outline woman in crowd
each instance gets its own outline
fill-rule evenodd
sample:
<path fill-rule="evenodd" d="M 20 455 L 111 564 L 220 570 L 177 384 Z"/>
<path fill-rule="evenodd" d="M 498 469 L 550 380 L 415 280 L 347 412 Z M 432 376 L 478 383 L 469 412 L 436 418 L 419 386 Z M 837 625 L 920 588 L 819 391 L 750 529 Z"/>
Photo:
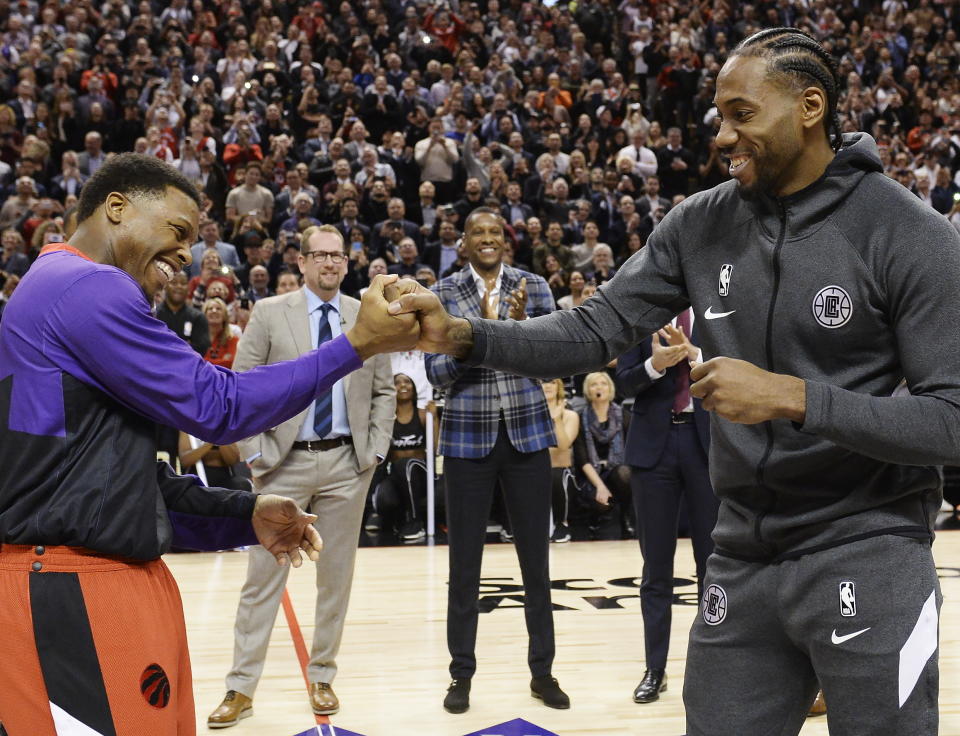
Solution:
<path fill-rule="evenodd" d="M 396 395 L 396 415 L 391 446 L 386 463 L 379 465 L 371 484 L 373 510 L 381 517 L 381 524 L 389 524 L 394 526 L 400 539 L 405 542 L 415 542 L 425 538 L 426 502 L 426 412 L 436 413 L 431 401 L 425 409 L 417 409 L 417 391 L 413 380 L 405 374 L 399 373 L 394 376 Z M 434 415 L 434 447 L 436 443 L 439 424 Z"/>
<path fill-rule="evenodd" d="M 625 251 L 616 264 L 618 268 L 632 256 L 642 248 L 644 244 L 640 233 L 636 232 L 631 232 L 627 235 Z"/>
<path fill-rule="evenodd" d="M 219 252 L 214 248 L 208 248 L 203 251 L 200 264 L 201 268 L 200 275 L 193 277 L 188 284 L 188 298 L 200 303 L 194 306 L 201 306 L 206 298 L 210 283 L 214 280 L 222 281 L 233 291 L 228 274 L 224 273 L 224 266 Z M 231 293 L 226 301 L 232 300 L 233 297 Z"/>
<path fill-rule="evenodd" d="M 631 507 L 630 470 L 624 463 L 624 444 L 625 434 L 621 407 L 615 401 L 615 384 L 609 374 L 601 371 L 588 374 L 584 379 L 583 393 L 588 403 L 580 412 L 581 429 L 574 446 L 576 463 L 583 476 L 582 497 L 597 514 L 594 521 L 598 536 L 602 537 L 609 533 L 603 529 L 611 519 L 619 517 L 620 528 L 615 534 L 618 539 L 622 533 L 633 536 L 633 526 L 630 520 Z"/>
<path fill-rule="evenodd" d="M 551 464 L 552 488 L 552 516 L 553 530 L 550 541 L 561 543 L 570 541 L 568 518 L 570 504 L 576 484 L 573 468 L 573 456 L 572 447 L 579 432 L 580 424 L 579 415 L 571 409 L 567 408 L 563 380 L 558 378 L 543 383 L 542 387 L 553 422 L 558 445 L 549 448 Z"/>
<path fill-rule="evenodd" d="M 558 308 L 563 309 L 572 309 L 578 307 L 585 301 L 584 290 L 587 282 L 582 272 L 578 270 L 574 270 L 569 274 L 568 283 L 570 293 L 558 299 L 557 304 Z"/>
<path fill-rule="evenodd" d="M 11 167 L 15 166 L 20 156 L 23 139 L 23 135 L 18 131 L 16 123 L 16 114 L 12 107 L 5 104 L 0 106 L 0 159 Z"/>
<path fill-rule="evenodd" d="M 648 131 L 646 146 L 652 150 L 656 151 L 666 146 L 668 142 L 662 130 L 662 127 L 659 121 L 654 120 L 650 124 Z"/>
<path fill-rule="evenodd" d="M 301 286 L 299 276 L 290 270 L 281 270 L 277 277 L 277 282 L 276 293 L 278 296 L 298 290 Z"/>
<path fill-rule="evenodd" d="M 0 245 L 2 249 L 0 253 L 0 274 L 23 276 L 30 266 L 30 262 L 24 250 L 24 241 L 22 235 L 15 228 L 7 228 L 0 237 Z"/>
<path fill-rule="evenodd" d="M 64 242 L 65 238 L 63 227 L 55 220 L 51 220 L 43 223 L 35 229 L 31 238 L 30 258 L 35 259 L 39 254 L 43 247 L 51 243 Z"/>
<path fill-rule="evenodd" d="M 552 254 L 548 254 L 544 261 L 545 274 L 544 275 L 551 290 L 555 302 L 569 293 L 567 275 L 565 271 L 561 268 L 559 260 Z"/>
<path fill-rule="evenodd" d="M 228 307 L 224 300 L 219 297 L 213 297 L 206 300 L 203 306 L 203 314 L 207 319 L 211 344 L 204 357 L 208 362 L 231 369 L 236 355 L 239 338 L 230 327 Z"/>

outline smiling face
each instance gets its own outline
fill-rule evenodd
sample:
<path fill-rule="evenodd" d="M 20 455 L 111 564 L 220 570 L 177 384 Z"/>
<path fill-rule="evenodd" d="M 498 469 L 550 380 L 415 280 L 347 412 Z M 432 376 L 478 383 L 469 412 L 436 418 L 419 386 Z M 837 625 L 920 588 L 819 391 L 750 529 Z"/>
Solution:
<path fill-rule="evenodd" d="M 469 217 L 466 224 L 464 240 L 464 244 L 468 260 L 478 272 L 496 272 L 502 260 L 504 249 L 504 234 L 501 219 L 498 215 L 484 212 L 480 212 Z"/>
<path fill-rule="evenodd" d="M 768 73 L 766 60 L 757 57 L 735 56 L 726 63 L 717 79 L 716 103 L 722 122 L 716 141 L 718 149 L 730 161 L 729 172 L 738 183 L 740 193 L 749 198 L 763 192 L 778 193 L 788 188 L 801 166 L 804 154 L 803 122 L 801 96 L 775 81 Z"/>
<path fill-rule="evenodd" d="M 212 326 L 222 326 L 226 320 L 226 311 L 222 303 L 219 298 L 211 298 L 204 304 L 204 314 L 208 322 Z"/>
<path fill-rule="evenodd" d="M 108 219 L 117 227 L 111 247 L 114 265 L 127 272 L 138 282 L 151 302 L 179 270 L 191 263 L 190 247 L 197 240 L 198 218 L 198 207 L 191 197 L 174 187 L 168 187 L 162 197 L 126 196 L 116 193 L 108 195 L 105 206 Z"/>
<path fill-rule="evenodd" d="M 166 288 L 166 301 L 173 306 L 178 307 L 185 303 L 188 291 L 188 279 L 185 273 L 181 272 L 175 275 L 168 284 Z"/>
<path fill-rule="evenodd" d="M 298 257 L 298 265 L 304 276 L 304 281 L 308 288 L 322 298 L 329 299 L 336 293 L 342 280 L 346 274 L 348 265 L 345 259 L 338 263 L 333 262 L 332 257 L 338 258 L 344 256 L 344 244 L 339 234 L 326 231 L 315 231 L 302 246 L 302 252 Z"/>
<path fill-rule="evenodd" d="M 407 376 L 403 374 L 396 374 L 394 377 L 394 384 L 396 392 L 396 396 L 398 403 L 406 403 L 413 400 L 415 387 L 412 380 Z"/>

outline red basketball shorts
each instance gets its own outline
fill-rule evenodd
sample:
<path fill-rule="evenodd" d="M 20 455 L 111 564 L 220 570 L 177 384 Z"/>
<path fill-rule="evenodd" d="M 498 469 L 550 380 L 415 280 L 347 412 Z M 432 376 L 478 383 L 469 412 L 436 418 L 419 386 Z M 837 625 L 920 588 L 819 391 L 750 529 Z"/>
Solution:
<path fill-rule="evenodd" d="M 142 562 L 104 556 L 78 548 L 1 545 L 0 554 L 0 730 L 10 736 L 62 736 L 75 734 L 111 736 L 195 736 L 195 721 L 190 664 L 181 601 L 175 581 L 162 560 Z"/>

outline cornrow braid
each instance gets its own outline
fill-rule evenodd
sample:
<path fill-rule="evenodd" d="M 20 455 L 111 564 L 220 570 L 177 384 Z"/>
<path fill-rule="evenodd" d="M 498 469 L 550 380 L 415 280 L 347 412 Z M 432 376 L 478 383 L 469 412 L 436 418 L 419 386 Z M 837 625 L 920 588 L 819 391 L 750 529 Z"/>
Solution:
<path fill-rule="evenodd" d="M 780 27 L 763 30 L 742 41 L 733 51 L 731 55 L 755 56 L 767 59 L 771 70 L 790 79 L 795 84 L 804 85 L 812 81 L 826 92 L 828 107 L 825 123 L 825 130 L 834 150 L 839 150 L 842 144 L 842 128 L 837 109 L 839 94 L 838 68 L 836 62 L 820 43 L 797 28 Z"/>

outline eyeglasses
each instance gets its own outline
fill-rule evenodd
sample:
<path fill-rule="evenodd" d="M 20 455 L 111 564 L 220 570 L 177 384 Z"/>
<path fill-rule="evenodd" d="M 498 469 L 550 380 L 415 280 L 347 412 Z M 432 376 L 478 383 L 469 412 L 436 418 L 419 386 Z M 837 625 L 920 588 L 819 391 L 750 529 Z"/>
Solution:
<path fill-rule="evenodd" d="M 328 259 L 334 264 L 341 264 L 346 260 L 347 256 L 342 252 L 314 251 L 302 254 L 304 258 L 311 257 L 315 264 L 319 264 Z"/>

